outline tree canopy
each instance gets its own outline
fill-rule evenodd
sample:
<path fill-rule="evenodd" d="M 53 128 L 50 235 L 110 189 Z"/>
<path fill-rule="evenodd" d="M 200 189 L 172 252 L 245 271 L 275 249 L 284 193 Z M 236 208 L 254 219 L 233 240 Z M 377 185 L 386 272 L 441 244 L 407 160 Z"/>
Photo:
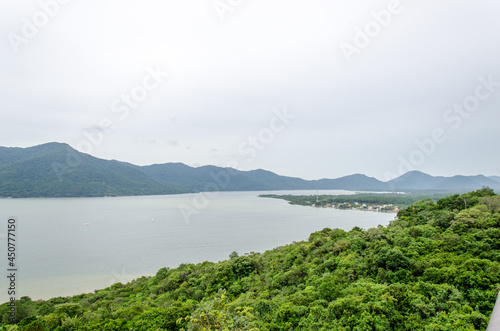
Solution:
<path fill-rule="evenodd" d="M 455 330 L 485 330 L 500 287 L 500 197 L 487 188 L 461 195 L 453 195 L 435 202 L 431 200 L 420 201 L 399 212 L 395 220 L 388 225 L 365 230 L 355 226 L 351 231 L 326 228 L 310 235 L 309 239 L 261 253 L 238 254 L 234 251 L 228 260 L 217 263 L 184 264 L 175 269 L 161 268 L 154 277 L 143 277 L 126 284 L 117 283 L 108 288 L 72 297 L 35 301 L 25 297 L 17 302 L 17 327 L 11 329 L 8 303 L 0 305 L 1 330 Z"/>

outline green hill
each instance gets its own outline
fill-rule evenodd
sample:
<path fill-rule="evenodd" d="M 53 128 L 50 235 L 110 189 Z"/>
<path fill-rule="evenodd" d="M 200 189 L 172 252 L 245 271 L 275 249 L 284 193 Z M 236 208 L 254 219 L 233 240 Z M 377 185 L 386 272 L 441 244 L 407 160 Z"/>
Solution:
<path fill-rule="evenodd" d="M 212 191 L 245 191 L 338 189 L 372 191 L 428 191 L 461 193 L 487 186 L 499 190 L 500 184 L 494 177 L 488 178 L 482 175 L 471 176 L 435 177 L 415 171 L 409 172 L 389 182 L 383 182 L 361 174 L 357 174 L 334 179 L 306 180 L 299 178 L 283 176 L 261 169 L 247 171 L 211 166 L 191 167 L 181 163 L 169 163 L 146 166 L 139 166 L 124 162 L 100 159 L 77 151 L 66 144 L 58 143 L 49 143 L 27 148 L 12 148 L 0 147 L 0 197 L 26 198 L 31 197 L 90 197 L 113 196 L 154 195 L 178 193 Z"/>
<path fill-rule="evenodd" d="M 51 143 L 24 149 L 18 148 L 0 148 L 0 196 L 17 198 L 30 197 L 82 197 L 105 196 L 146 195 L 181 193 L 185 191 L 170 187 L 151 178 L 131 164 L 115 161 L 102 160 L 75 150 L 68 145 L 57 143 Z"/>
<path fill-rule="evenodd" d="M 26 297 L 16 302 L 18 330 L 385 330 L 485 330 L 500 287 L 500 197 L 487 187 L 474 192 L 447 197 L 436 202 L 429 200 L 418 202 L 399 212 L 397 218 L 387 226 L 364 230 L 357 227 L 348 232 L 338 229 L 327 229 L 311 234 L 307 241 L 297 242 L 262 253 L 252 253 L 241 256 L 233 252 L 228 260 L 217 263 L 185 264 L 173 269 L 161 268 L 154 277 L 143 277 L 127 284 L 118 283 L 94 293 L 35 302 Z M 7 303 L 0 306 L 3 330 L 8 330 L 9 307 Z"/>

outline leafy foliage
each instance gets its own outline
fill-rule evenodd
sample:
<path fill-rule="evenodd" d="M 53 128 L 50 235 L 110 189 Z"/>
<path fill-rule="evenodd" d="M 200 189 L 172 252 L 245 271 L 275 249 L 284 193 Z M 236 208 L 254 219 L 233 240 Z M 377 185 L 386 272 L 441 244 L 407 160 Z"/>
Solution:
<path fill-rule="evenodd" d="M 399 212 L 397 218 L 388 225 L 366 230 L 356 227 L 349 231 L 327 228 L 311 234 L 307 241 L 298 242 L 261 253 L 252 253 L 241 256 L 233 252 L 230 259 L 217 263 L 184 264 L 174 269 L 163 268 L 153 277 L 143 277 L 125 285 L 119 283 L 94 293 L 34 302 L 27 297 L 17 301 L 18 313 L 17 330 L 455 330 L 485 330 L 500 287 L 500 214 L 497 196 L 487 187 L 475 192 L 450 196 L 435 202 L 431 200 L 420 201 Z M 0 306 L 1 330 L 9 330 L 8 303 Z"/>

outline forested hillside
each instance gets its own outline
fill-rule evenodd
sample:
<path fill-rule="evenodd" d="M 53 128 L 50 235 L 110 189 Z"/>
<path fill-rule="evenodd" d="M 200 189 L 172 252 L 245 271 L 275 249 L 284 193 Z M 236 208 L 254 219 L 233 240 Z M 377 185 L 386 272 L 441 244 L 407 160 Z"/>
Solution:
<path fill-rule="evenodd" d="M 0 197 L 21 198 L 44 197 L 91 197 L 177 194 L 191 192 L 224 191 L 248 191 L 333 189 L 395 192 L 420 190 L 458 193 L 462 193 L 488 186 L 500 191 L 500 183 L 494 177 L 488 178 L 481 175 L 473 176 L 435 177 L 414 170 L 388 182 L 382 182 L 374 178 L 359 174 L 333 179 L 307 180 L 299 178 L 283 176 L 262 169 L 246 171 L 212 166 L 191 167 L 181 163 L 169 163 L 146 166 L 139 166 L 124 162 L 101 159 L 78 151 L 66 144 L 58 143 L 48 143 L 42 145 L 26 148 L 10 148 L 0 147 Z"/>
<path fill-rule="evenodd" d="M 338 229 L 327 229 L 311 234 L 307 241 L 295 243 L 262 253 L 252 253 L 241 256 L 233 252 L 227 261 L 216 263 L 186 264 L 174 269 L 162 269 L 153 277 L 144 277 L 127 284 L 117 284 L 91 294 L 33 302 L 27 297 L 17 302 L 17 330 L 447 330 L 485 330 L 500 287 L 500 197 L 487 187 L 474 192 L 447 197 L 435 203 L 431 200 L 418 202 L 399 212 L 397 218 L 387 226 L 364 230 L 357 227 L 348 232 Z M 0 307 L 4 331 L 9 329 L 8 303 Z"/>
<path fill-rule="evenodd" d="M 154 195 L 183 193 L 184 191 L 163 184 L 151 178 L 131 164 L 115 161 L 102 160 L 75 150 L 68 145 L 57 143 L 52 143 L 28 148 L 0 148 L 0 197 L 24 198 L 31 197 L 92 197 L 138 195 Z"/>

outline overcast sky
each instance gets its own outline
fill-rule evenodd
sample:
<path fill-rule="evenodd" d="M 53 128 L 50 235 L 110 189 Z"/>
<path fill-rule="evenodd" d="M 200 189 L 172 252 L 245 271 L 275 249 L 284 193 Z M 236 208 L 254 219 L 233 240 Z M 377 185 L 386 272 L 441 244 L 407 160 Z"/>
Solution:
<path fill-rule="evenodd" d="M 500 175 L 500 2 L 496 0 L 344 1 L 336 0 L 71 0 L 1 0 L 0 5 L 0 146 L 25 147 L 53 141 L 63 142 L 97 157 L 125 161 L 141 165 L 181 161 L 192 166 L 209 165 L 231 165 L 242 170 L 262 168 L 279 174 L 310 179 L 333 178 L 360 172 L 384 181 L 413 168 L 434 175 Z"/>

